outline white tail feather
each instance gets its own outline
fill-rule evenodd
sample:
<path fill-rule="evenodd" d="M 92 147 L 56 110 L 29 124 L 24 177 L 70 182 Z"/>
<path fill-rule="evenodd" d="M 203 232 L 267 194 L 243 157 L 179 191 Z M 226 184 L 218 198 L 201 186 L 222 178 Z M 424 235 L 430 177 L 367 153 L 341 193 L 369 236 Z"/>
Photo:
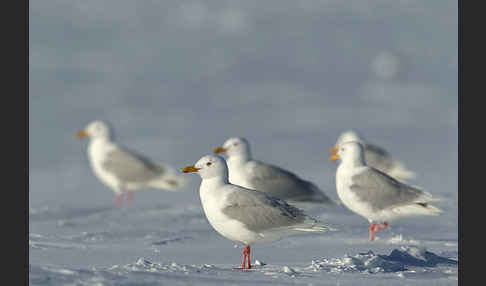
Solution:
<path fill-rule="evenodd" d="M 436 195 L 432 195 L 432 194 L 426 191 L 422 187 L 414 185 L 408 185 L 411 187 L 419 190 L 422 191 L 422 195 L 418 198 L 417 198 L 415 202 L 417 203 L 424 202 L 435 202 L 443 200 L 445 198 Z"/>
<path fill-rule="evenodd" d="M 433 214 L 437 214 L 438 216 L 438 214 L 443 213 L 441 212 L 443 211 L 438 208 L 432 205 L 427 204 L 426 208 L 429 212 Z"/>
<path fill-rule="evenodd" d="M 393 211 L 396 213 L 400 213 L 398 214 L 408 216 L 419 215 L 438 215 L 443 212 L 438 208 L 429 204 L 425 203 L 414 203 L 416 204 L 412 204 L 404 206 L 394 208 Z"/>
<path fill-rule="evenodd" d="M 424 193 L 424 195 L 420 198 L 427 202 L 434 202 L 443 200 L 443 198 L 436 195 L 433 196 L 433 195 L 425 191 L 423 191 Z M 415 187 L 414 185 L 413 187 Z M 417 186 L 416 188 L 418 188 Z"/>

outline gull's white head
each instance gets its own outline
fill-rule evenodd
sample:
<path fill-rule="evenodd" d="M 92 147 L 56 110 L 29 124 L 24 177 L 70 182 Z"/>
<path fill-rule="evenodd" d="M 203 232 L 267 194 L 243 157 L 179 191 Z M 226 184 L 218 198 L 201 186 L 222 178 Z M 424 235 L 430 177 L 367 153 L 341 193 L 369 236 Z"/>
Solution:
<path fill-rule="evenodd" d="M 339 137 L 336 143 L 336 146 L 339 146 L 344 143 L 354 141 L 358 142 L 363 143 L 362 140 L 356 132 L 352 130 L 350 130 L 342 133 Z"/>
<path fill-rule="evenodd" d="M 98 120 L 96 120 L 87 125 L 85 129 L 78 132 L 77 135 L 78 139 L 87 138 L 85 137 L 96 138 L 101 138 L 106 139 L 110 138 L 110 130 L 108 126 L 105 122 Z"/>
<path fill-rule="evenodd" d="M 222 157 L 215 155 L 206 155 L 197 161 L 196 164 L 182 168 L 182 172 L 186 173 L 193 172 L 197 172 L 202 179 L 209 179 L 215 177 L 220 177 L 227 180 L 228 176 L 228 170 L 227 165 L 225 161 Z"/>
<path fill-rule="evenodd" d="M 239 137 L 232 137 L 225 141 L 225 142 L 222 146 L 215 148 L 214 153 L 216 154 L 225 153 L 229 156 L 227 157 L 238 156 L 244 156 L 249 157 L 250 155 L 250 148 L 249 143 L 245 138 Z"/>
<path fill-rule="evenodd" d="M 330 161 L 334 161 L 341 158 L 341 162 L 351 162 L 365 165 L 364 156 L 364 147 L 360 142 L 356 141 L 351 141 L 343 143 L 337 147 L 333 147 L 331 151 L 332 153 L 330 157 Z"/>

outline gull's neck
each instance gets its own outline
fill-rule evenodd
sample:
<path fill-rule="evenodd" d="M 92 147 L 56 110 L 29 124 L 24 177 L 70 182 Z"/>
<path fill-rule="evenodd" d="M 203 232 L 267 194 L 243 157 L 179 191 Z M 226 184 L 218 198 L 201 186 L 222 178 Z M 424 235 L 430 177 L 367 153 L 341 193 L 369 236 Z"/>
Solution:
<path fill-rule="evenodd" d="M 364 158 L 362 154 L 357 155 L 359 156 L 350 156 L 341 162 L 341 164 L 342 166 L 347 168 L 351 167 L 352 168 L 361 167 L 366 165 L 365 162 Z"/>
<path fill-rule="evenodd" d="M 102 136 L 98 137 L 92 137 L 90 140 L 90 141 L 92 144 L 96 144 L 111 143 L 112 141 L 110 137 L 108 136 Z"/>
<path fill-rule="evenodd" d="M 214 177 L 203 179 L 202 180 L 200 188 L 201 190 L 212 189 L 223 186 L 224 185 L 229 184 L 228 177 L 229 176 L 218 176 Z"/>
<path fill-rule="evenodd" d="M 111 149 L 114 144 L 113 143 L 109 137 L 97 137 L 95 138 L 91 138 L 89 143 L 88 144 L 88 151 L 89 153 L 96 152 L 105 152 L 110 149 Z"/>
<path fill-rule="evenodd" d="M 246 163 L 252 159 L 251 156 L 252 155 L 248 152 L 244 152 L 237 154 L 229 156 L 228 155 L 227 161 L 228 165 L 242 165 Z"/>

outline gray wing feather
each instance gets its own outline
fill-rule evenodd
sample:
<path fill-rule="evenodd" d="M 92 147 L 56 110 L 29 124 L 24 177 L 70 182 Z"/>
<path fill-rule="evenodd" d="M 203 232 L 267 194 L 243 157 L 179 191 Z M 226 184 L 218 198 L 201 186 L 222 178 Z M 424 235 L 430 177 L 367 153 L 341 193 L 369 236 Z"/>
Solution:
<path fill-rule="evenodd" d="M 224 214 L 231 218 L 242 222 L 249 230 L 257 232 L 267 231 L 268 229 L 285 227 L 304 222 L 307 216 L 299 209 L 286 203 L 285 201 L 269 196 L 262 192 L 248 189 L 239 189 L 228 196 L 228 201 L 229 205 L 222 210 Z"/>
<path fill-rule="evenodd" d="M 386 174 L 374 168 L 367 168 L 365 171 L 352 177 L 352 184 L 350 190 L 356 194 L 360 200 L 365 201 L 371 205 L 372 209 L 377 210 L 381 210 L 393 207 L 417 202 L 425 193 L 421 190 L 399 182 Z"/>
<path fill-rule="evenodd" d="M 249 180 L 253 187 L 253 188 L 264 192 L 270 195 L 284 200 L 301 201 L 319 201 L 323 202 L 328 201 L 332 201 L 316 186 L 310 182 L 302 179 L 290 172 L 275 166 L 256 161 L 252 161 L 252 165 L 249 166 L 252 171 L 252 175 Z"/>
<path fill-rule="evenodd" d="M 107 171 L 113 173 L 116 177 L 125 182 L 145 182 L 156 178 L 164 173 L 165 169 L 161 166 L 154 164 L 148 159 L 141 155 L 127 149 L 120 147 L 108 153 L 104 162 L 103 163 L 103 168 Z"/>

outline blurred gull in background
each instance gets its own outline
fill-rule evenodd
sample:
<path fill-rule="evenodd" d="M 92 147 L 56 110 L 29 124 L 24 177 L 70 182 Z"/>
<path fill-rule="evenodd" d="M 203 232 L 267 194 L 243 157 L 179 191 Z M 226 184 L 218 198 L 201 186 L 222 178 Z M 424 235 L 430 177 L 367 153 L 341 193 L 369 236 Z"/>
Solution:
<path fill-rule="evenodd" d="M 360 142 L 364 147 L 364 158 L 367 165 L 377 169 L 402 182 L 404 182 L 409 179 L 413 179 L 416 177 L 415 173 L 405 168 L 403 163 L 394 159 L 386 150 L 379 146 L 375 145 L 369 143 L 364 141 L 355 131 L 349 130 L 341 134 L 336 143 L 336 148 L 344 143 L 352 141 Z"/>
<path fill-rule="evenodd" d="M 437 215 L 442 211 L 426 202 L 437 200 L 429 194 L 415 187 L 401 183 L 377 169 L 367 166 L 364 160 L 364 149 L 361 143 L 353 141 L 340 144 L 339 148 L 333 148 L 333 153 L 330 158 L 331 162 L 341 158 L 339 166 L 336 173 L 336 186 L 338 195 L 344 205 L 354 212 L 368 219 L 370 224 L 369 229 L 369 239 L 374 241 L 374 232 L 388 226 L 387 221 L 407 216 L 422 215 Z M 378 225 L 374 223 L 376 221 L 384 221 L 384 223 Z"/>
<path fill-rule="evenodd" d="M 223 153 L 227 153 L 227 163 L 229 170 L 229 181 L 233 184 L 261 191 L 275 197 L 295 203 L 308 203 L 333 204 L 335 203 L 316 186 L 311 182 L 303 180 L 294 174 L 281 168 L 252 159 L 249 144 L 245 138 L 237 137 L 231 137 L 222 146 L 215 148 L 214 153 L 218 154 Z"/>
<path fill-rule="evenodd" d="M 172 168 L 167 165 L 159 163 L 154 163 L 140 154 L 120 146 L 113 142 L 110 134 L 110 130 L 107 124 L 101 121 L 92 121 L 85 129 L 78 132 L 77 135 L 78 139 L 89 137 L 90 141 L 88 147 L 88 156 L 93 170 L 95 174 L 102 182 L 113 190 L 116 193 L 115 202 L 117 206 L 121 206 L 123 201 L 123 195 L 126 194 L 126 204 L 129 205 L 133 199 L 132 192 L 148 188 L 154 188 L 172 191 L 177 190 L 185 185 L 185 179 L 174 172 Z"/>
<path fill-rule="evenodd" d="M 186 173 L 197 172 L 202 179 L 200 187 L 200 198 L 206 217 L 215 230 L 228 239 L 244 243 L 242 266 L 237 269 L 250 269 L 250 244 L 261 242 L 271 242 L 287 236 L 308 232 L 322 232 L 333 229 L 319 223 L 314 219 L 306 215 L 299 209 L 278 198 L 269 196 L 262 192 L 245 188 L 232 184 L 228 180 L 228 168 L 224 159 L 216 155 L 208 155 L 203 157 L 194 165 L 185 167 L 181 170 Z M 247 264 L 244 263 L 247 258 Z"/>

